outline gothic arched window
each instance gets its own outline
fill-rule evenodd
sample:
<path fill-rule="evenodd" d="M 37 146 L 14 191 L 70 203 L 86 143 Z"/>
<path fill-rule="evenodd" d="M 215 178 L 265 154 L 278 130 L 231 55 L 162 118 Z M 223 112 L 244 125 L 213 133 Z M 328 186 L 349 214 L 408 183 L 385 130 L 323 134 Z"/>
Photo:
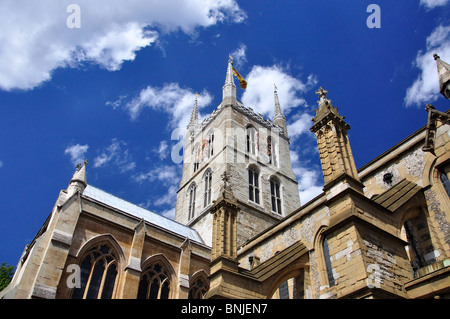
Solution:
<path fill-rule="evenodd" d="M 203 179 L 204 187 L 204 192 L 203 197 L 204 195 L 204 203 L 203 207 L 207 207 L 210 203 L 211 205 L 211 189 L 212 175 L 212 171 L 213 170 L 209 169 L 205 172 Z"/>
<path fill-rule="evenodd" d="M 273 177 L 270 180 L 271 201 L 271 203 L 272 211 L 277 213 L 281 215 L 282 214 L 281 199 L 280 187 L 280 183 L 277 178 Z"/>
<path fill-rule="evenodd" d="M 253 127 L 251 126 L 247 128 L 246 145 L 246 151 L 251 154 L 256 155 L 256 129 Z"/>
<path fill-rule="evenodd" d="M 117 273 L 118 273 L 117 259 L 111 248 L 106 244 L 100 244 L 88 250 L 81 262 L 80 269 L 80 278 L 81 288 L 74 288 L 72 295 L 72 299 L 111 299 L 115 290 Z"/>
<path fill-rule="evenodd" d="M 145 269 L 141 276 L 139 284 L 138 293 L 137 299 L 168 299 L 170 291 L 170 283 L 169 276 L 167 271 L 163 265 L 159 263 L 154 263 Z"/>
<path fill-rule="evenodd" d="M 259 177 L 259 172 L 257 168 L 252 166 L 248 169 L 248 173 L 249 193 L 249 200 L 254 202 L 258 204 L 260 203 L 260 198 Z"/>
<path fill-rule="evenodd" d="M 195 215 L 195 206 L 196 194 L 196 190 L 197 186 L 196 186 L 195 182 L 191 184 L 188 190 L 189 197 L 188 216 L 189 220 L 191 220 Z"/>
<path fill-rule="evenodd" d="M 189 299 L 203 299 L 204 296 L 209 289 L 209 285 L 203 277 L 199 277 L 199 278 L 195 280 L 193 284 L 192 283 L 189 291 L 188 298 Z"/>

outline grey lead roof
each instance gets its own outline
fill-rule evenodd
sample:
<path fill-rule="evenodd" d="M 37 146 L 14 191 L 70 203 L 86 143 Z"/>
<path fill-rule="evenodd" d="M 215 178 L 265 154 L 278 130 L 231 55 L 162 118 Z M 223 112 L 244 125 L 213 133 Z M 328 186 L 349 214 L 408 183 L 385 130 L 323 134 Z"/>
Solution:
<path fill-rule="evenodd" d="M 203 240 L 196 230 L 165 217 L 132 203 L 115 196 L 88 184 L 83 193 L 83 196 L 87 197 L 129 214 L 143 219 L 148 222 L 175 233 L 183 237 L 188 238 L 194 241 L 204 244 Z"/>

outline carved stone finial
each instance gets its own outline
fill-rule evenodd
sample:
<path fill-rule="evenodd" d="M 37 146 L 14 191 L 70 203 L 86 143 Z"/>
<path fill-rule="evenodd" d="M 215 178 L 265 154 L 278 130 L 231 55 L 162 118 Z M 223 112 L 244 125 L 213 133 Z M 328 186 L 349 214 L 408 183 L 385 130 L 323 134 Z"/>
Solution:
<path fill-rule="evenodd" d="M 319 105 L 325 102 L 331 102 L 331 101 L 327 99 L 327 95 L 328 91 L 323 89 L 323 87 L 320 87 L 316 93 L 319 96 L 320 100 L 318 102 Z"/>

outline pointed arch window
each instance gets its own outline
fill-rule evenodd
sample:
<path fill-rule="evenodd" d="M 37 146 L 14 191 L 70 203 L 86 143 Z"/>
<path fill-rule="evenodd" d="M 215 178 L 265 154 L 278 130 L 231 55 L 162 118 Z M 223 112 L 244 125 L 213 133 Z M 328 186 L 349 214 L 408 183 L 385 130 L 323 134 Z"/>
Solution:
<path fill-rule="evenodd" d="M 249 200 L 254 202 L 258 204 L 260 203 L 260 198 L 259 177 L 259 170 L 255 167 L 251 166 L 248 170 L 248 174 L 249 192 Z"/>
<path fill-rule="evenodd" d="M 277 178 L 273 177 L 270 180 L 271 201 L 271 203 L 272 211 L 281 215 L 282 213 L 281 198 L 280 187 L 280 183 Z"/>
<path fill-rule="evenodd" d="M 201 277 L 200 277 L 192 284 L 191 285 L 188 296 L 188 299 L 203 299 L 205 294 L 209 290 L 209 286 L 205 279 Z"/>
<path fill-rule="evenodd" d="M 141 276 L 138 289 L 138 299 L 168 299 L 170 291 L 170 283 L 169 276 L 167 271 L 163 265 L 159 263 L 155 263 L 146 268 L 146 269 Z"/>
<path fill-rule="evenodd" d="M 117 259 L 111 248 L 106 244 L 100 244 L 92 248 L 87 252 L 82 261 L 80 267 L 80 277 L 81 288 L 74 288 L 72 295 L 72 299 L 110 299 L 113 297 L 116 285 L 116 279 L 118 271 Z"/>
<path fill-rule="evenodd" d="M 195 208 L 196 192 L 197 184 L 196 186 L 195 182 L 191 184 L 188 190 L 189 197 L 188 216 L 189 220 L 191 220 L 195 215 Z"/>
<path fill-rule="evenodd" d="M 213 170 L 209 169 L 205 172 L 203 179 L 204 187 L 204 191 L 203 195 L 204 199 L 203 207 L 207 207 L 210 203 L 211 205 L 211 197 L 212 175 L 212 171 Z"/>
<path fill-rule="evenodd" d="M 247 128 L 246 145 L 246 151 L 251 154 L 256 155 L 256 130 L 254 127 L 250 126 Z"/>

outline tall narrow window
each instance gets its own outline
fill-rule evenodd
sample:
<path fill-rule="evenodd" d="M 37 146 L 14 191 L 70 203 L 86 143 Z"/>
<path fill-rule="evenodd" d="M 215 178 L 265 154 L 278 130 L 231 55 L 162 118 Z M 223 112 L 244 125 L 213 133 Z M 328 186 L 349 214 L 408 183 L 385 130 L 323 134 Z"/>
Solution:
<path fill-rule="evenodd" d="M 200 143 L 196 143 L 193 150 L 193 155 L 194 161 L 193 170 L 195 173 L 198 169 L 200 165 L 200 163 L 202 159 L 202 146 Z"/>
<path fill-rule="evenodd" d="M 274 140 L 270 135 L 267 140 L 267 152 L 269 159 L 269 163 L 275 166 L 278 166 L 277 150 L 277 146 L 278 146 Z"/>
<path fill-rule="evenodd" d="M 203 179 L 204 185 L 204 203 L 203 207 L 207 207 L 211 202 L 211 187 L 212 177 L 212 173 L 211 169 L 208 169 L 205 174 Z"/>
<path fill-rule="evenodd" d="M 195 208 L 196 192 L 196 188 L 197 188 L 195 183 L 192 183 L 190 187 L 189 188 L 189 198 L 188 217 L 190 221 L 194 216 L 195 214 Z"/>
<path fill-rule="evenodd" d="M 117 260 L 110 247 L 106 244 L 102 244 L 94 247 L 89 250 L 80 265 L 80 274 L 81 288 L 74 288 L 72 295 L 72 299 L 112 299 L 113 294 L 116 283 L 117 271 Z"/>
<path fill-rule="evenodd" d="M 248 127 L 247 130 L 247 134 L 246 149 L 248 153 L 255 155 L 256 153 L 256 142 L 255 137 L 256 139 L 256 131 L 254 127 Z"/>
<path fill-rule="evenodd" d="M 278 213 L 278 214 L 282 214 L 281 203 L 280 184 L 277 179 L 273 178 L 270 179 L 271 200 L 272 211 Z"/>
<path fill-rule="evenodd" d="M 258 170 L 254 167 L 250 167 L 248 171 L 249 187 L 249 200 L 254 202 L 258 204 L 260 203 L 260 198 L 259 192 L 260 194 L 259 185 L 259 174 Z"/>
<path fill-rule="evenodd" d="M 213 156 L 214 154 L 214 132 L 211 130 L 208 134 L 208 140 L 207 157 L 209 158 Z"/>
<path fill-rule="evenodd" d="M 323 251 L 325 262 L 328 280 L 329 282 L 329 286 L 331 287 L 335 285 L 335 282 L 332 270 L 331 259 L 329 251 L 329 247 L 327 239 L 325 238 L 323 242 Z"/>
<path fill-rule="evenodd" d="M 168 299 L 170 291 L 170 282 L 168 273 L 162 265 L 158 263 L 156 263 L 146 268 L 141 277 L 138 288 L 138 299 Z"/>

